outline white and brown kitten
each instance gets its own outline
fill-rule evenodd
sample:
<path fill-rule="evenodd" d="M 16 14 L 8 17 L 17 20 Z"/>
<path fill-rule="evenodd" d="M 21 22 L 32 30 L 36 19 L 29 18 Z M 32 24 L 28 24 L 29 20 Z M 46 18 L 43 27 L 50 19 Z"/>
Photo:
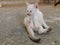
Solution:
<path fill-rule="evenodd" d="M 40 38 L 36 36 L 35 37 L 34 31 L 36 31 L 40 34 L 46 33 L 51 31 L 51 29 L 45 22 L 43 18 L 43 14 L 40 10 L 39 12 L 38 4 L 37 3 L 33 4 L 30 4 L 26 2 L 27 6 L 27 17 L 25 17 L 24 21 L 24 25 L 25 25 L 27 29 L 28 35 L 32 40 L 36 41 L 40 41 Z"/>

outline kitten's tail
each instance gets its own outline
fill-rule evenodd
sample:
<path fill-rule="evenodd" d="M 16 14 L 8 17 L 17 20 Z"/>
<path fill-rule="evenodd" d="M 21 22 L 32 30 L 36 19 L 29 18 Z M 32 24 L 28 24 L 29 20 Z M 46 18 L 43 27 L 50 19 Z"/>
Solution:
<path fill-rule="evenodd" d="M 33 41 L 37 43 L 39 43 L 41 39 L 37 37 L 31 36 L 29 34 L 29 38 Z"/>

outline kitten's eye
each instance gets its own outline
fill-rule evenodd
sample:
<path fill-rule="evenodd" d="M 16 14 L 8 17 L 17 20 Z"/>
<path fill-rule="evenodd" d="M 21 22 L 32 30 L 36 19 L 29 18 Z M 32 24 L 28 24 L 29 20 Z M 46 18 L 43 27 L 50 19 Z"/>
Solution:
<path fill-rule="evenodd" d="M 32 12 L 31 10 L 30 12 Z"/>

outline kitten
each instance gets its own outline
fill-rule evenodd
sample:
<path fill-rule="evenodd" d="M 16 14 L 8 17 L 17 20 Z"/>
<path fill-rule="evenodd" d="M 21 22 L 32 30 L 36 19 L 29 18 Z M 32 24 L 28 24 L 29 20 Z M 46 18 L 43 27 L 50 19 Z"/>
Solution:
<path fill-rule="evenodd" d="M 27 6 L 27 17 L 25 17 L 24 22 L 24 24 L 27 30 L 28 34 L 28 35 L 30 38 L 31 39 L 34 41 L 40 41 L 40 38 L 36 36 L 35 37 L 34 31 L 36 31 L 40 34 L 46 33 L 51 31 L 51 29 L 45 22 L 43 18 L 43 15 L 41 11 L 39 11 L 38 4 L 37 3 L 33 4 L 30 4 L 26 2 Z"/>

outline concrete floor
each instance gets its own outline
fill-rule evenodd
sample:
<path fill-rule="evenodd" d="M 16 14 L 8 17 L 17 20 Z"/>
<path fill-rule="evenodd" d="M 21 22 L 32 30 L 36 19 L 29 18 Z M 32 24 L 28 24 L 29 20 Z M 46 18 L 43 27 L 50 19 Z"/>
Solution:
<path fill-rule="evenodd" d="M 48 5 L 40 5 L 40 9 L 43 13 L 44 14 L 44 18 L 46 22 L 49 26 L 53 27 L 53 29 L 49 34 L 43 35 L 39 35 L 37 36 L 41 37 L 42 41 L 41 39 L 41 43 L 36 43 L 31 41 L 28 37 L 23 24 L 24 17 L 26 16 L 26 7 L 6 7 L 0 8 L 0 45 L 60 45 L 60 7 L 57 6 L 57 7 L 52 6 Z"/>

